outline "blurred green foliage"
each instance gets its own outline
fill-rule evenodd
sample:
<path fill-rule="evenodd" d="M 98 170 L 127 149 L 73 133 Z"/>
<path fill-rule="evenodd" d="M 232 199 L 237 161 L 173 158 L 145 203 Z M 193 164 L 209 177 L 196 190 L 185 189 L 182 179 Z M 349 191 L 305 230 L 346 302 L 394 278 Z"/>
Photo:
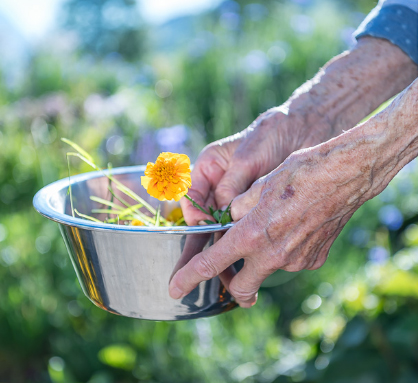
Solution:
<path fill-rule="evenodd" d="M 64 3 L 63 10 L 64 23 L 65 28 L 75 33 L 80 51 L 85 54 L 91 54 L 98 57 L 102 57 L 110 54 L 122 56 L 125 60 L 132 61 L 139 59 L 143 53 L 145 47 L 144 42 L 144 32 L 135 0 L 68 0 Z"/>
<path fill-rule="evenodd" d="M 205 143 L 242 130 L 261 112 L 284 101 L 298 85 L 311 76 L 330 58 L 347 47 L 352 29 L 372 6 L 372 1 L 333 2 L 300 0 L 293 2 L 226 2 L 208 13 L 171 21 L 157 28 L 148 28 L 146 39 L 147 50 L 138 50 L 141 60 L 131 50 L 136 40 L 105 28 L 73 46 L 64 31 L 58 43 L 47 42 L 36 51 L 29 62 L 23 81 L 14 87 L 8 86 L 5 72 L 0 83 L 0 382 L 102 383 L 159 382 L 226 382 L 405 383 L 418 381 L 418 225 L 418 170 L 415 162 L 407 165 L 381 195 L 363 206 L 353 217 L 334 245 L 327 263 L 320 270 L 295 273 L 278 272 L 264 282 L 258 305 L 249 310 L 238 309 L 217 317 L 183 322 L 149 322 L 113 316 L 92 305 L 82 293 L 55 224 L 39 216 L 32 208 L 32 197 L 39 188 L 66 175 L 65 148 L 58 138 L 65 136 L 81 144 L 105 166 L 109 161 L 115 166 L 143 163 L 154 158 L 162 149 L 188 152 L 194 159 Z M 78 20 L 84 12 L 81 23 L 65 24 L 79 32 L 85 29 L 84 19 L 99 18 L 94 7 L 116 6 L 125 11 L 133 5 L 129 2 L 71 0 L 66 4 L 67 20 Z M 104 44 L 101 38 L 108 35 L 121 41 L 107 50 L 92 48 L 89 44 Z M 77 173 L 90 170 L 79 161 L 72 165 Z M 144 31 L 145 25 L 138 25 L 136 31 Z"/>

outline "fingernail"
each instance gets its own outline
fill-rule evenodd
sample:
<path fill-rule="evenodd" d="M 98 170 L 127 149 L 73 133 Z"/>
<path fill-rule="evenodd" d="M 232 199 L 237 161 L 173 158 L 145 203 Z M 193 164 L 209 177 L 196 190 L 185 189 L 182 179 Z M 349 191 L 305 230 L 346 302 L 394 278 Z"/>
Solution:
<path fill-rule="evenodd" d="M 224 205 L 221 209 L 223 211 L 225 211 L 227 209 L 228 205 Z"/>
<path fill-rule="evenodd" d="M 237 302 L 241 308 L 249 308 L 253 307 L 256 303 L 256 301 L 250 302 L 245 302 L 237 301 Z"/>
<path fill-rule="evenodd" d="M 202 220 L 198 222 L 198 225 L 206 225 L 208 224 L 204 221 Z"/>
<path fill-rule="evenodd" d="M 183 298 L 186 294 L 178 288 L 176 287 L 174 287 L 170 289 L 170 296 L 174 299 L 179 299 Z"/>

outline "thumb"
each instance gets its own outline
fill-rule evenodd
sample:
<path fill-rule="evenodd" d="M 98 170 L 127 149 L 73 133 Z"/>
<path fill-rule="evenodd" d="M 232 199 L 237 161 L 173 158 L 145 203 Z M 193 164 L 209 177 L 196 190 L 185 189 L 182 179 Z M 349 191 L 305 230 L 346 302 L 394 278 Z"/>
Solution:
<path fill-rule="evenodd" d="M 230 166 L 221 179 L 218 184 L 215 191 L 215 199 L 218 207 L 227 206 L 234 198 L 248 190 L 249 186 L 254 182 L 255 178 L 253 170 L 249 166 L 241 165 L 235 166 Z"/>
<path fill-rule="evenodd" d="M 231 214 L 234 221 L 238 221 L 251 211 L 255 207 L 259 201 L 263 188 L 264 183 L 262 178 L 254 182 L 250 189 L 246 192 L 236 197 L 233 201 L 231 205 Z"/>

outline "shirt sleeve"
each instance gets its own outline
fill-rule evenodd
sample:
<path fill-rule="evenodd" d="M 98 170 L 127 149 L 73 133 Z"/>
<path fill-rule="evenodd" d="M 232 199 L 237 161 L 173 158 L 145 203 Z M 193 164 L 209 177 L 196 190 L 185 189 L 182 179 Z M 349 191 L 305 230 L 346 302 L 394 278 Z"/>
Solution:
<path fill-rule="evenodd" d="M 380 0 L 378 4 L 370 13 L 354 33 L 354 37 L 358 39 L 364 36 L 371 36 L 388 40 L 401 49 L 418 65 L 418 0 Z"/>

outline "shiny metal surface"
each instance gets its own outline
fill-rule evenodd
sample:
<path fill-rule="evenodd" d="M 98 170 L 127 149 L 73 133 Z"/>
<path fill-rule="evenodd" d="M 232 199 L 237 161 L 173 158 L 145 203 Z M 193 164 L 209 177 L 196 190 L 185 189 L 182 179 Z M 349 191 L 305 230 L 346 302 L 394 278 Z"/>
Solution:
<path fill-rule="evenodd" d="M 218 225 L 158 228 L 103 224 L 72 217 L 69 198 L 67 194 L 69 179 L 63 179 L 43 188 L 35 195 L 33 203 L 36 210 L 41 214 L 58 223 L 79 281 L 85 295 L 97 306 L 112 313 L 130 317 L 153 320 L 177 320 L 204 317 L 228 311 L 237 305 L 217 278 L 202 283 L 188 295 L 179 301 L 171 299 L 168 294 L 169 278 L 192 257 L 215 242 L 231 225 L 222 226 Z M 71 177 L 74 207 L 82 213 L 90 215 L 91 208 L 103 208 L 103 206 L 89 199 L 91 194 L 109 200 L 108 179 L 100 172 L 93 172 Z M 159 202 L 150 197 L 140 184 L 140 176 L 143 175 L 144 166 L 112 169 L 112 175 L 154 206 Z M 177 205 L 172 202 L 163 202 L 161 206 L 163 214 L 168 212 Z"/>

